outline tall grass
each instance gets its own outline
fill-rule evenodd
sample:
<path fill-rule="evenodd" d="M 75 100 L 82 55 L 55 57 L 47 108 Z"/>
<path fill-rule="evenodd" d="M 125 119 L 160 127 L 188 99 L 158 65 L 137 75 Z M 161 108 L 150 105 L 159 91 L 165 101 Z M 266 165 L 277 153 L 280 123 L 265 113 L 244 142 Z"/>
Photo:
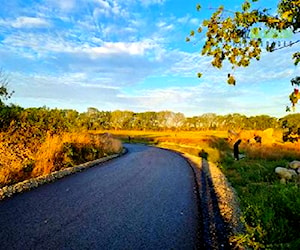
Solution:
<path fill-rule="evenodd" d="M 288 143 L 274 143 L 271 145 L 263 145 L 263 146 L 259 144 L 255 145 L 248 145 L 244 146 L 244 150 L 248 157 L 252 159 L 258 159 L 279 160 L 284 159 L 289 160 L 300 159 L 300 142 L 294 143 L 286 142 Z"/>
<path fill-rule="evenodd" d="M 42 141 L 35 142 L 34 144 L 27 144 L 22 141 L 14 143 L 8 136 L 1 136 L 0 151 L 1 155 L 0 164 L 0 187 L 13 184 L 30 178 L 48 174 L 52 172 L 89 161 L 94 160 L 113 153 L 119 153 L 122 149 L 122 145 L 120 141 L 107 134 L 102 135 L 100 134 L 78 133 L 70 133 L 52 134 L 48 133 Z"/>

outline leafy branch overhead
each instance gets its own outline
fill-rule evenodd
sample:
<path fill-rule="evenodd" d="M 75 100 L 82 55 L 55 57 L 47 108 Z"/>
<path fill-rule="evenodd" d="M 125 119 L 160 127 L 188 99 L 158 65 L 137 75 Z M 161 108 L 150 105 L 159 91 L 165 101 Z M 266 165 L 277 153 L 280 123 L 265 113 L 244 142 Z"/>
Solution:
<path fill-rule="evenodd" d="M 196 38 L 197 35 L 205 31 L 205 42 L 201 51 L 202 56 L 207 56 L 212 57 L 211 64 L 215 67 L 220 69 L 227 60 L 232 66 L 233 71 L 237 67 L 245 67 L 249 66 L 252 60 L 260 60 L 263 48 L 270 52 L 292 46 L 300 42 L 300 40 L 295 41 L 285 42 L 278 46 L 275 41 L 262 44 L 262 38 L 265 37 L 273 39 L 280 38 L 286 38 L 287 35 L 292 35 L 300 32 L 300 0 L 281 0 L 278 4 L 277 14 L 273 15 L 269 13 L 270 9 L 253 8 L 253 3 L 259 0 L 246 0 L 242 5 L 240 11 L 230 11 L 221 6 L 214 11 L 209 19 L 204 20 L 200 26 L 196 29 L 191 31 L 185 41 L 189 42 Z M 300 98 L 299 89 L 300 81 L 300 77 L 296 77 L 291 80 L 293 85 L 296 85 L 294 90 L 289 97 L 293 107 Z M 296 67 L 300 61 L 300 52 L 296 51 L 292 56 Z M 228 74 L 227 84 L 235 85 L 236 81 L 233 74 Z M 201 5 L 197 3 L 196 10 L 201 12 Z M 198 77 L 202 77 L 202 73 L 198 73 Z"/>

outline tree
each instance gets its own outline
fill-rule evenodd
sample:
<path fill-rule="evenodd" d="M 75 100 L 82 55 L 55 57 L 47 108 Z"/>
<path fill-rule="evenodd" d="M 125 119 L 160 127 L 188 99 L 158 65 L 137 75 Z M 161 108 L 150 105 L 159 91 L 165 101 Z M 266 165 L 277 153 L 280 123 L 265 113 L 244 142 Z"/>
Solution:
<path fill-rule="evenodd" d="M 16 105 L 8 105 L 10 106 L 4 105 L 6 106 L 2 105 L 4 106 L 0 106 L 0 132 L 6 132 L 13 121 L 15 122 L 19 120 L 22 112 L 23 110 L 24 109 Z"/>
<path fill-rule="evenodd" d="M 278 126 L 278 122 L 276 118 L 275 117 L 271 117 L 267 115 L 261 115 L 257 116 L 252 116 L 247 119 L 248 122 L 247 127 L 248 128 L 258 130 L 264 130 L 270 128 L 277 128 Z"/>
<path fill-rule="evenodd" d="M 0 106 L 3 106 L 4 104 L 4 100 L 6 100 L 10 98 L 14 92 L 10 92 L 8 91 L 8 87 L 9 79 L 7 74 L 1 69 L 0 70 Z"/>
<path fill-rule="evenodd" d="M 259 0 L 245 0 L 241 7 L 241 11 L 226 11 L 222 5 L 214 12 L 208 20 L 204 20 L 195 33 L 194 29 L 186 39 L 188 42 L 195 38 L 196 33 L 201 33 L 206 29 L 206 40 L 201 52 L 202 55 L 212 57 L 212 65 L 217 68 L 222 68 L 224 62 L 227 61 L 231 64 L 233 70 L 237 67 L 245 67 L 249 66 L 252 60 L 259 60 L 262 52 L 262 43 L 261 34 L 269 35 L 274 38 L 278 37 L 288 31 L 295 33 L 300 33 L 300 0 L 280 0 L 278 4 L 277 13 L 273 15 L 269 13 L 270 9 L 257 9 L 252 7 L 252 3 Z M 289 98 L 293 108 L 300 98 L 299 86 L 300 84 L 300 77 L 296 76 L 291 80 L 291 84 L 295 87 Z M 279 46 L 274 42 L 265 44 L 266 51 L 270 52 L 292 46 L 300 42 L 300 40 L 288 43 L 284 43 Z M 295 51 L 292 56 L 295 66 L 298 66 L 300 59 L 300 51 Z M 232 73 L 228 73 L 227 83 L 231 85 L 235 85 L 236 81 Z M 199 12 L 202 6 L 198 4 L 196 8 Z M 198 73 L 198 77 L 202 77 L 202 73 Z M 290 110 L 288 106 L 286 110 Z"/>
<path fill-rule="evenodd" d="M 130 123 L 132 120 L 134 113 L 131 111 L 123 111 L 117 110 L 112 112 L 111 113 L 111 118 L 110 120 L 111 126 L 114 130 L 129 129 L 130 127 Z"/>
<path fill-rule="evenodd" d="M 300 113 L 295 113 L 297 114 L 291 114 L 279 119 L 280 124 L 283 129 L 283 141 L 292 141 L 290 142 L 298 141 L 300 138 L 300 126 L 299 122 L 300 118 Z"/>

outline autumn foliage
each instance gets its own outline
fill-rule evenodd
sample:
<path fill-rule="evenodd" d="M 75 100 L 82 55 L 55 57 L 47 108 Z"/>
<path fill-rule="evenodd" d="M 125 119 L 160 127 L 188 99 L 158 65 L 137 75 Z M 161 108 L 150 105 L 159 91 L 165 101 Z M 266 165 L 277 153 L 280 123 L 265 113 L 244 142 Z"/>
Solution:
<path fill-rule="evenodd" d="M 262 8 L 256 5 L 257 0 L 245 0 L 238 11 L 229 10 L 222 6 L 215 8 L 210 8 L 215 10 L 209 19 L 204 19 L 202 23 L 194 30 L 192 30 L 186 40 L 188 42 L 196 40 L 203 41 L 202 35 L 196 36 L 200 33 L 205 33 L 205 41 L 201 51 L 201 56 L 207 56 L 212 58 L 211 65 L 220 69 L 227 61 L 232 67 L 232 73 L 228 73 L 227 83 L 235 86 L 234 70 L 239 67 L 248 67 L 253 60 L 260 60 L 264 51 L 271 52 L 288 47 L 290 47 L 300 42 L 298 39 L 291 41 L 278 44 L 275 39 L 281 38 L 285 39 L 285 32 L 290 33 L 292 36 L 300 31 L 300 0 L 278 0 L 277 10 L 270 10 L 268 7 Z M 296 76 L 291 81 L 292 85 L 296 87 L 289 97 L 293 108 L 300 98 L 298 93 L 300 82 L 300 77 Z M 296 50 L 291 56 L 296 67 L 300 61 L 300 53 L 295 45 Z M 274 40 L 263 45 L 263 39 L 267 37 Z M 196 9 L 201 12 L 202 5 L 197 4 Z M 202 77 L 202 73 L 198 73 L 198 77 Z M 288 106 L 286 110 L 291 110 Z"/>
<path fill-rule="evenodd" d="M 16 130 L 12 129 L 6 133 L 0 133 L 0 188 L 6 185 L 10 185 L 30 178 L 46 175 L 52 172 L 93 160 L 115 153 L 119 153 L 122 149 L 121 142 L 106 134 L 91 134 L 87 132 L 75 133 L 70 133 L 66 132 L 55 134 L 48 132 L 44 134 L 36 128 L 26 127 Z"/>

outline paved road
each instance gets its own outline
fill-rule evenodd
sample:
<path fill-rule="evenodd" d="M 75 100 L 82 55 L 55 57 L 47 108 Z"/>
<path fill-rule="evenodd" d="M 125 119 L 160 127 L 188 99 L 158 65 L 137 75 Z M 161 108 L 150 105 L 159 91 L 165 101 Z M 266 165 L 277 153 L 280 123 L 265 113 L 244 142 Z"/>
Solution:
<path fill-rule="evenodd" d="M 192 171 L 184 159 L 172 152 L 141 145 L 125 145 L 129 149 L 129 153 L 121 157 L 83 172 L 65 178 L 54 183 L 42 186 L 34 190 L 0 202 L 0 249 L 132 249 L 195 249 L 198 245 L 197 233 L 199 222 L 197 200 L 194 190 L 194 180 Z"/>

